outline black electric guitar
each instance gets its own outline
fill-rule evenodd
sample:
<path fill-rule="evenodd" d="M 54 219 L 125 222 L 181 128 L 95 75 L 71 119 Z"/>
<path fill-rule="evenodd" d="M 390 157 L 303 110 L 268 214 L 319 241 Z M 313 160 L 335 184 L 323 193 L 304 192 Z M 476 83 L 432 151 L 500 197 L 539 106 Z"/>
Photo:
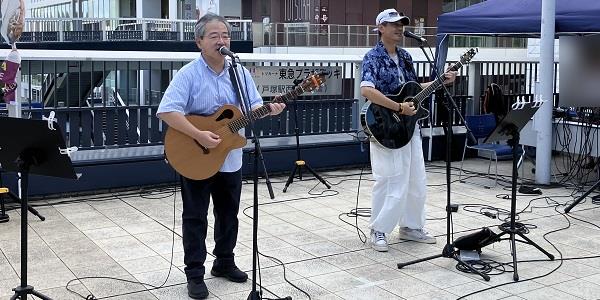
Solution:
<path fill-rule="evenodd" d="M 419 83 L 412 81 L 405 83 L 397 94 L 389 95 L 385 95 L 389 98 L 398 103 L 405 102 L 413 102 L 416 110 L 416 114 L 412 116 L 403 115 L 382 106 L 367 101 L 361 109 L 360 122 L 366 134 L 372 137 L 381 145 L 390 149 L 397 149 L 406 145 L 411 140 L 417 121 L 428 117 L 429 111 L 422 107 L 422 102 L 439 87 L 443 84 L 443 78 L 439 77 L 427 87 L 424 90 Z M 472 48 L 461 56 L 459 61 L 455 64 L 448 70 L 456 71 L 465 64 L 469 62 L 478 51 Z"/>

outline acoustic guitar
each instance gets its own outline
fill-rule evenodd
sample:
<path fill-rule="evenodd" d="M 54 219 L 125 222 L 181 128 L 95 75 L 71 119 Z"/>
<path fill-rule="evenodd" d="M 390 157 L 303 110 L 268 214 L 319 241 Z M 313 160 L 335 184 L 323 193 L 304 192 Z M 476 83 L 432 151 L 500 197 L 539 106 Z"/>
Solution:
<path fill-rule="evenodd" d="M 210 131 L 216 134 L 221 138 L 221 142 L 214 148 L 210 149 L 203 146 L 196 140 L 185 134 L 173 128 L 169 127 L 165 135 L 164 146 L 166 157 L 170 165 L 181 175 L 189 179 L 200 180 L 208 178 L 216 174 L 221 167 L 226 157 L 231 150 L 244 147 L 247 142 L 246 138 L 237 132 L 249 124 L 250 118 L 246 116 L 234 105 L 224 105 L 215 113 L 209 116 L 187 115 L 186 119 L 201 131 Z M 291 91 L 283 95 L 275 97 L 273 102 L 277 103 L 282 102 L 284 103 L 306 92 L 312 92 L 325 83 L 324 73 L 310 75 Z M 270 114 L 271 110 L 267 104 L 251 112 L 253 121 Z"/>
<path fill-rule="evenodd" d="M 387 108 L 368 101 L 363 106 L 361 110 L 360 121 L 365 133 L 375 139 L 377 143 L 389 149 L 397 149 L 406 145 L 411 140 L 417 121 L 428 117 L 429 111 L 422 107 L 422 102 L 439 87 L 443 84 L 443 79 L 439 77 L 427 87 L 424 90 L 418 82 L 410 81 L 405 83 L 397 94 L 387 95 L 386 96 L 397 103 L 406 102 L 413 102 L 416 110 L 416 114 L 412 116 L 403 115 Z M 469 62 L 478 51 L 472 48 L 462 55 L 457 63 L 450 67 L 450 70 L 455 71 L 459 69 L 465 64 Z"/>

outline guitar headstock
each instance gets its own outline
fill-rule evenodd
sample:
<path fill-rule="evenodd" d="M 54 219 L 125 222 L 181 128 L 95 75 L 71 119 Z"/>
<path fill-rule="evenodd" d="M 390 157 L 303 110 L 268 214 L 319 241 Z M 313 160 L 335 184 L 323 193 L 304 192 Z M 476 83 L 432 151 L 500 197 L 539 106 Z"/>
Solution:
<path fill-rule="evenodd" d="M 326 77 L 324 77 L 328 74 L 325 72 L 321 72 L 319 73 L 315 73 L 310 75 L 305 78 L 299 86 L 305 92 L 313 92 L 321 86 L 324 85 L 325 80 L 326 82 Z"/>
<path fill-rule="evenodd" d="M 461 54 L 460 61 L 463 65 L 469 63 L 478 51 L 478 48 L 471 48 L 462 55 Z"/>
<path fill-rule="evenodd" d="M 300 83 L 292 90 L 282 95 L 276 97 L 273 101 L 276 102 L 280 102 L 287 103 L 286 101 L 290 99 L 294 98 L 306 92 L 313 92 L 317 90 L 320 86 L 324 85 L 326 78 L 327 72 L 320 72 L 318 73 L 313 73 L 309 75 Z"/>

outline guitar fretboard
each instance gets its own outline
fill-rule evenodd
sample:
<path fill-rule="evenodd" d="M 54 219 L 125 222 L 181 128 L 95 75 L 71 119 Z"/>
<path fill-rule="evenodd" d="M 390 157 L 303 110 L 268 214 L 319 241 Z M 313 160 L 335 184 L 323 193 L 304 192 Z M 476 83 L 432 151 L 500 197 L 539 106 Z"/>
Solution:
<path fill-rule="evenodd" d="M 229 129 L 233 132 L 237 132 L 249 124 L 250 120 L 254 120 L 259 119 L 266 116 L 270 114 L 272 110 L 269 105 L 264 105 L 259 108 L 251 112 L 250 117 L 245 116 L 234 121 L 228 124 Z M 298 96 L 304 92 L 303 85 L 300 85 L 284 95 L 276 96 L 272 102 L 277 103 L 281 102 L 286 103 L 290 100 Z"/>
<path fill-rule="evenodd" d="M 414 97 L 412 101 L 414 102 L 416 107 L 419 104 L 432 93 L 443 84 L 443 80 L 444 80 L 443 76 L 439 77 L 428 86 L 420 92 Z M 454 65 L 449 69 L 455 71 L 460 69 L 463 65 L 462 61 L 459 61 Z"/>

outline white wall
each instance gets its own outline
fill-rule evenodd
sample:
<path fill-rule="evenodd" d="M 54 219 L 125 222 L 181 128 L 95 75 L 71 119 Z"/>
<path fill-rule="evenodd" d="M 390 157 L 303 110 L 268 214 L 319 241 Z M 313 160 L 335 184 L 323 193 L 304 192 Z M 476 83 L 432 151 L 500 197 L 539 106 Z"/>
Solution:
<path fill-rule="evenodd" d="M 161 0 L 136 0 L 136 17 L 141 18 L 161 18 Z"/>
<path fill-rule="evenodd" d="M 241 0 L 221 0 L 220 2 L 219 13 L 221 16 L 230 17 L 230 16 L 234 17 L 241 18 L 242 14 L 241 9 Z"/>

